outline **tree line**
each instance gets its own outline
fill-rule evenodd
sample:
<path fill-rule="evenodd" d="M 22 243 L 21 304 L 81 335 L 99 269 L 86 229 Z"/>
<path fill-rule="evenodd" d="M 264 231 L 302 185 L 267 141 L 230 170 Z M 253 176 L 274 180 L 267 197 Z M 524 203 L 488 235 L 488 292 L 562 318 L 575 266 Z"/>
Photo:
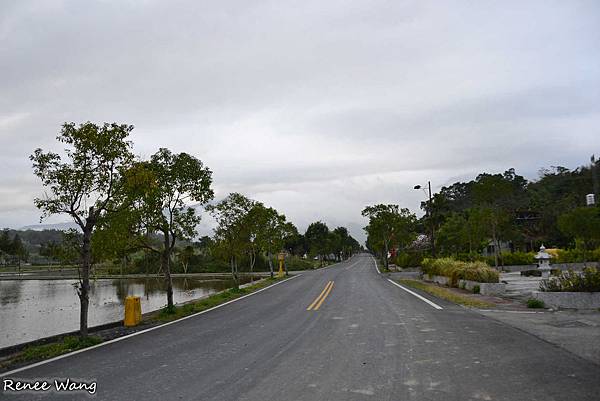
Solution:
<path fill-rule="evenodd" d="M 80 302 L 80 335 L 87 336 L 90 278 L 93 265 L 102 260 L 126 259 L 140 252 L 151 255 L 158 265 L 155 271 L 165 276 L 167 299 L 166 311 L 173 311 L 172 267 L 175 254 L 185 273 L 194 257 L 207 252 L 228 264 L 235 287 L 239 285 L 240 263 L 246 262 L 250 271 L 254 270 L 258 258 L 266 258 L 273 274 L 273 254 L 285 251 L 296 255 L 316 257 L 322 265 L 324 260 L 347 258 L 361 247 L 343 226 L 332 231 L 321 221 L 311 224 L 304 235 L 278 211 L 239 193 L 232 193 L 222 200 L 213 203 L 212 172 L 200 159 L 186 153 L 174 153 L 162 147 L 146 161 L 134 156 L 129 136 L 134 127 L 126 124 L 106 123 L 100 125 L 87 122 L 82 124 L 65 123 L 56 139 L 65 146 L 63 155 L 36 149 L 30 157 L 35 175 L 40 178 L 46 190 L 43 196 L 35 199 L 34 203 L 42 212 L 42 219 L 50 215 L 65 214 L 71 217 L 79 229 L 65 234 L 61 244 L 47 244 L 43 250 L 51 255 L 77 262 L 80 276 L 77 291 Z M 202 209 L 210 213 L 217 223 L 213 237 L 203 237 L 197 240 L 197 227 L 200 222 Z"/>
<path fill-rule="evenodd" d="M 0 257 L 2 260 L 3 264 L 20 264 L 21 261 L 27 259 L 29 253 L 22 240 L 20 235 L 16 233 L 11 237 L 8 229 L 5 229 L 0 232 Z"/>
<path fill-rule="evenodd" d="M 459 182 L 443 187 L 432 196 L 432 200 L 422 202 L 421 207 L 426 213 L 422 218 L 418 219 L 406 209 L 400 209 L 395 205 L 368 207 L 362 214 L 370 218 L 369 224 L 365 229 L 368 235 L 367 244 L 376 251 L 385 252 L 390 248 L 398 250 L 408 264 L 416 265 L 424 255 L 430 254 L 434 245 L 438 255 L 470 260 L 481 258 L 482 251 L 488 248 L 496 266 L 504 264 L 504 259 L 516 252 L 533 252 L 543 244 L 547 247 L 580 249 L 584 262 L 589 251 L 600 244 L 600 207 L 596 206 L 586 206 L 586 195 L 595 193 L 598 201 L 598 177 L 599 161 L 592 157 L 591 164 L 571 170 L 564 167 L 553 167 L 541 170 L 538 180 L 529 181 L 511 169 L 499 174 L 481 173 L 473 181 Z M 431 240 L 431 229 L 435 232 L 434 244 Z M 503 245 L 508 248 L 507 253 L 501 252 Z M 376 230 L 385 224 L 391 227 Z M 425 241 L 414 241 L 422 237 Z"/>

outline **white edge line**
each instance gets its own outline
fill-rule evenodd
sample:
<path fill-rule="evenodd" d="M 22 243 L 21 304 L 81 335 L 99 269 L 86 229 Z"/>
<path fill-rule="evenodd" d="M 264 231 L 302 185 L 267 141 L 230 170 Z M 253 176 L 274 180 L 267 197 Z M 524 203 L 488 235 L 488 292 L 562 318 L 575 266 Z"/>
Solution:
<path fill-rule="evenodd" d="M 376 268 L 378 274 L 382 274 L 381 273 L 377 265 L 377 263 L 376 259 L 372 256 L 371 257 L 375 264 L 375 268 Z"/>
<path fill-rule="evenodd" d="M 388 281 L 407 292 L 411 294 L 425 302 L 435 308 L 435 309 L 442 310 L 443 308 L 435 303 L 424 297 L 412 291 L 397 283 L 390 279 L 388 279 Z"/>
<path fill-rule="evenodd" d="M 43 365 L 88 351 L 104 346 L 130 338 L 139 335 L 177 323 L 211 311 L 251 296 L 298 277 L 303 274 L 298 274 L 291 277 L 251 293 L 218 305 L 209 309 L 169 322 L 133 333 L 120 337 L 89 347 L 75 351 L 29 365 L 10 371 L 3 373 L 0 372 L 0 377 L 4 377 Z"/>

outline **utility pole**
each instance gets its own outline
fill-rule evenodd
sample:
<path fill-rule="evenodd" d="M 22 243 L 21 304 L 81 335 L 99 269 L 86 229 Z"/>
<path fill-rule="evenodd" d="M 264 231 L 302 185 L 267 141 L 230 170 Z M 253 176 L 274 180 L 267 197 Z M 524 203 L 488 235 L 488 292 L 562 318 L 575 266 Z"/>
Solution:
<path fill-rule="evenodd" d="M 433 207 L 432 198 L 431 183 L 432 182 L 428 181 L 428 193 L 429 201 L 428 206 L 426 209 L 426 215 L 430 221 L 430 233 L 431 241 L 432 257 L 436 258 L 435 242 L 435 238 L 434 233 L 435 229 L 435 225 L 433 217 Z M 416 190 L 422 189 L 425 190 L 421 185 L 417 185 L 413 187 Z"/>
<path fill-rule="evenodd" d="M 435 224 L 433 216 L 433 209 L 432 198 L 431 183 L 432 182 L 428 181 L 429 199 L 429 207 L 430 211 L 429 213 L 431 229 L 431 237 L 432 253 L 432 257 L 435 258 L 436 256 L 435 241 L 434 234 L 435 228 Z"/>
<path fill-rule="evenodd" d="M 598 199 L 599 195 L 599 190 L 597 166 L 597 160 L 595 159 L 595 155 L 591 155 L 591 168 L 593 187 L 593 192 L 596 199 Z"/>

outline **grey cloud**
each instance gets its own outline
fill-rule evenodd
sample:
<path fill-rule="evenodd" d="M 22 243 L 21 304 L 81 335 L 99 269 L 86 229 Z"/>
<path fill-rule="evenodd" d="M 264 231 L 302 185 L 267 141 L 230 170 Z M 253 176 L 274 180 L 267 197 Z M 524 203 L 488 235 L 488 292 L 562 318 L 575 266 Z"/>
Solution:
<path fill-rule="evenodd" d="M 493 3 L 406 1 L 207 2 L 119 1 L 85 2 L 53 0 L 42 2 L 25 1 L 0 3 L 0 191 L 1 197 L 0 225 L 27 225 L 38 219 L 30 200 L 43 191 L 32 175 L 28 155 L 37 147 L 60 149 L 54 141 L 62 121 L 120 121 L 134 124 L 135 153 L 147 157 L 161 146 L 197 155 L 214 171 L 215 187 L 221 196 L 234 189 L 274 204 L 302 226 L 317 218 L 354 227 L 364 226 L 359 210 L 368 203 L 383 201 L 400 202 L 417 210 L 420 199 L 411 184 L 429 179 L 441 186 L 452 177 L 471 177 L 484 170 L 500 171 L 511 166 L 533 178 L 543 165 L 560 164 L 575 168 L 600 147 L 597 131 L 600 115 L 596 110 L 600 91 L 600 30 L 596 21 L 600 11 L 596 1 L 557 2 L 539 1 Z"/>

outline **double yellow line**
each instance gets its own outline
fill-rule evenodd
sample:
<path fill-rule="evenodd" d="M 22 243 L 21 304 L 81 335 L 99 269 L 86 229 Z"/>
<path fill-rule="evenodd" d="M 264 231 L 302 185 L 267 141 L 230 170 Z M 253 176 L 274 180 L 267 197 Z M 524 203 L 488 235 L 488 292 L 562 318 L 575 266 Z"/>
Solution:
<path fill-rule="evenodd" d="M 308 311 L 313 310 L 318 310 L 324 301 L 330 293 L 333 287 L 334 283 L 333 281 L 329 281 L 323 290 L 317 298 L 309 305 L 307 309 Z"/>

